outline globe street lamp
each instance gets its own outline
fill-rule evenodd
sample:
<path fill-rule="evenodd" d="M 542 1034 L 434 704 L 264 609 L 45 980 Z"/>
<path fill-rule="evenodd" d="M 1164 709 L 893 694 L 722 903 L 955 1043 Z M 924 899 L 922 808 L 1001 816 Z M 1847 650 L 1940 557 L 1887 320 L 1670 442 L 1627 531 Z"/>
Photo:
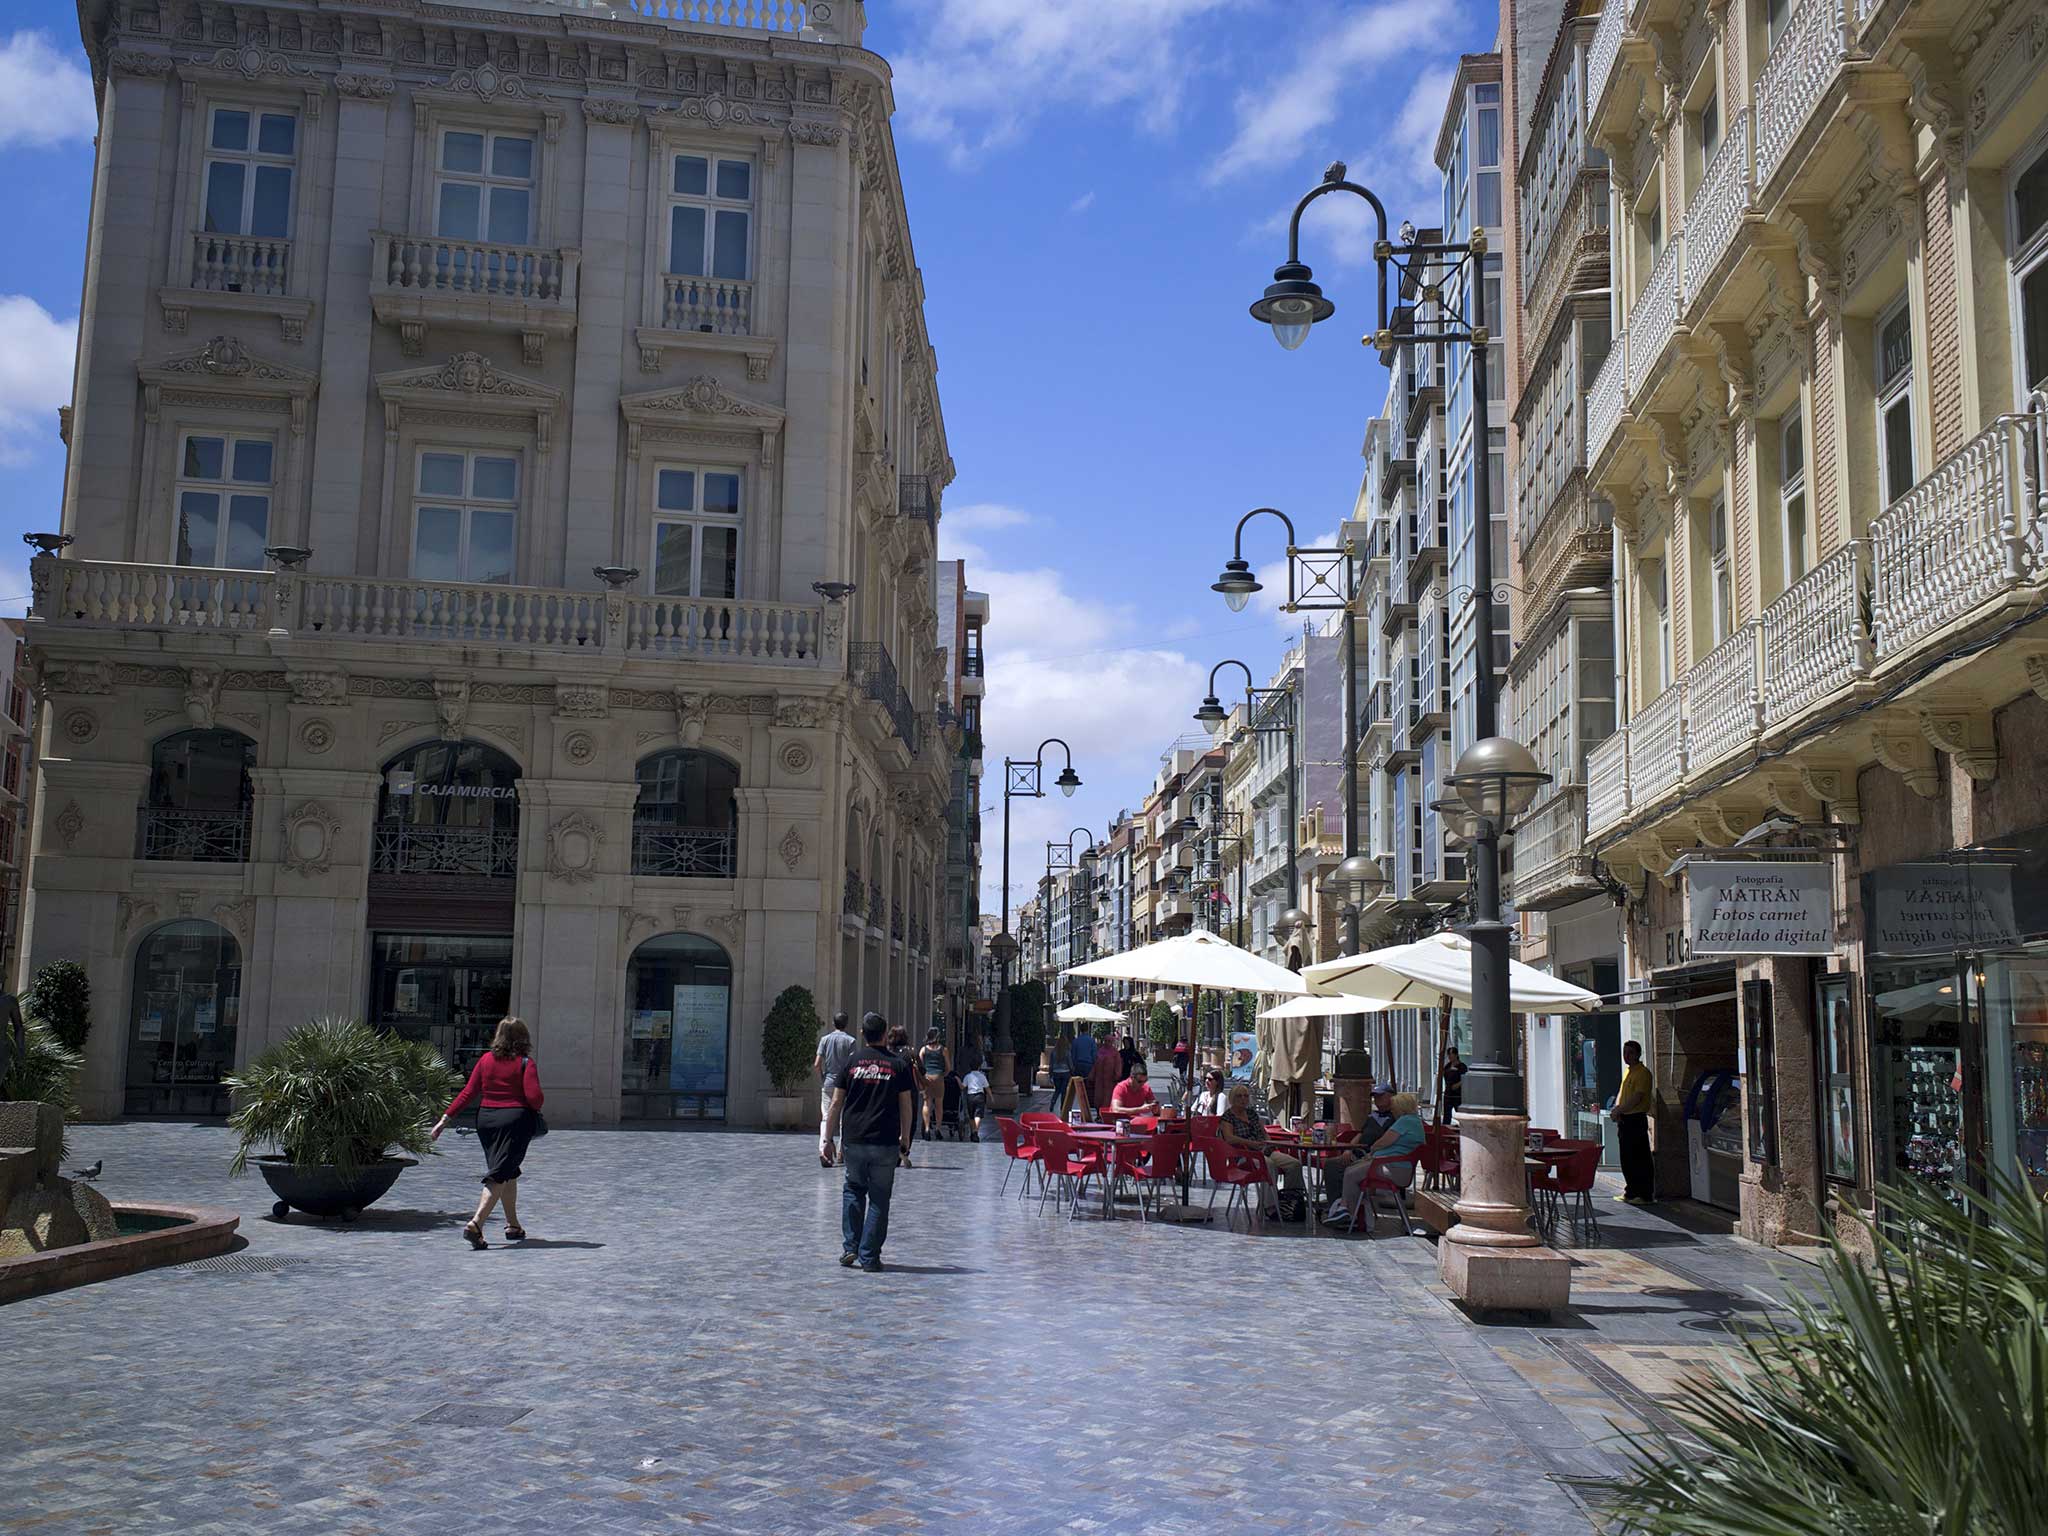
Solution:
<path fill-rule="evenodd" d="M 1287 823 L 1289 908 L 1282 921 L 1291 916 L 1305 924 L 1308 918 L 1299 909 L 1298 830 L 1295 694 L 1291 688 L 1263 688 L 1255 686 L 1252 672 L 1244 661 L 1233 658 L 1214 664 L 1209 677 L 1207 695 L 1193 717 L 1215 738 L 1229 718 L 1216 693 L 1216 675 L 1225 667 L 1238 667 L 1246 678 L 1245 706 L 1247 729 L 1258 735 L 1277 735 L 1284 739 L 1286 750 Z M 1292 934 L 1293 924 L 1284 935 L 1277 922 L 1273 931 L 1284 948 Z"/>
<path fill-rule="evenodd" d="M 1472 955 L 1473 1058 L 1458 1116 L 1465 1172 L 1458 1208 L 1460 1221 L 1439 1250 L 1443 1276 L 1459 1296 L 1490 1305 L 1550 1309 L 1569 1300 L 1569 1263 L 1538 1248 L 1526 1220 L 1526 1186 L 1518 1153 L 1527 1119 L 1524 1086 L 1512 1063 L 1506 936 L 1500 905 L 1500 841 L 1509 818 L 1527 807 L 1544 778 L 1525 750 L 1498 737 L 1498 693 L 1491 656 L 1482 649 L 1473 689 L 1476 741 L 1446 782 L 1474 817 Z M 1399 246 L 1389 240 L 1385 207 L 1368 188 L 1350 181 L 1339 161 L 1298 201 L 1290 219 L 1286 258 L 1250 311 L 1289 351 L 1301 345 L 1308 329 L 1336 312 L 1299 256 L 1303 212 L 1319 197 L 1341 192 L 1366 200 L 1376 219 L 1377 324 L 1367 341 L 1379 352 L 1420 344 L 1469 346 L 1470 417 L 1475 445 L 1473 503 L 1482 521 L 1492 503 L 1484 235 L 1476 231 L 1464 242 L 1417 242 L 1411 225 L 1402 225 Z M 1483 522 L 1471 545 L 1474 628 L 1484 649 L 1494 633 L 1495 582 L 1491 541 Z M 1388 326 L 1389 269 L 1403 280 L 1414 278 L 1428 296 L 1430 312 L 1420 326 L 1406 313 L 1398 334 Z M 1230 597 L 1250 575 L 1226 569 Z M 1347 712 L 1347 736 L 1354 736 L 1355 712 Z"/>

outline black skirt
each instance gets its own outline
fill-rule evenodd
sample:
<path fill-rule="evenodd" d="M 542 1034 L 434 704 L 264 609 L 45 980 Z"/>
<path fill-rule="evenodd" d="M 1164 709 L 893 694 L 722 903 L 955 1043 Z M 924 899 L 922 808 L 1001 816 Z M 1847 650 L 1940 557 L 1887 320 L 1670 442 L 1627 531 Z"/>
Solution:
<path fill-rule="evenodd" d="M 533 1134 L 535 1117 L 531 1110 L 521 1107 L 484 1107 L 478 1113 L 477 1134 L 487 1160 L 487 1169 L 481 1180 L 486 1185 L 507 1183 L 520 1177 L 522 1163 Z"/>

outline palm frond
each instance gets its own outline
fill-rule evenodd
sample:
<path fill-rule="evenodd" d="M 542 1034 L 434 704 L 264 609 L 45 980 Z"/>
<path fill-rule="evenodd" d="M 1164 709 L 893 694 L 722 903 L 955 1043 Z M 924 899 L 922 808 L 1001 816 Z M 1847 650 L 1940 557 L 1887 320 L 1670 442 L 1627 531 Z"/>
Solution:
<path fill-rule="evenodd" d="M 424 1042 L 407 1040 L 346 1018 L 317 1018 L 296 1029 L 256 1059 L 244 1073 L 226 1080 L 236 1104 L 228 1123 L 239 1139 L 230 1173 L 243 1173 L 252 1148 L 273 1146 L 295 1163 L 332 1165 L 347 1174 L 396 1150 L 419 1156 L 434 1151 L 429 1125 L 460 1087 L 460 1077 Z"/>

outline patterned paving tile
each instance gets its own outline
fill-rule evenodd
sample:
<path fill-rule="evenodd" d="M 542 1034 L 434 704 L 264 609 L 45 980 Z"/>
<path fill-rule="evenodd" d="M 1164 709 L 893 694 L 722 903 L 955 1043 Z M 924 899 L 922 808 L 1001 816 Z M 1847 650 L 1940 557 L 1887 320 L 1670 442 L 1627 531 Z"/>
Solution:
<path fill-rule="evenodd" d="M 165 1270 L 0 1308 L 12 1438 L 0 1438 L 0 1532 L 549 1532 L 591 1536 L 664 1530 L 804 1536 L 827 1531 L 1019 1533 L 1362 1532 L 1552 1536 L 1591 1528 L 1558 1476 L 1600 1469 L 1615 1417 L 1703 1349 L 1684 1279 L 1653 1270 L 1654 1246 L 1582 1253 L 1584 1307 L 1551 1329 L 1475 1327 L 1437 1282 L 1433 1247 L 1418 1239 L 1066 1219 L 999 1195 L 1000 1146 L 935 1145 L 900 1180 L 884 1275 L 837 1266 L 838 1186 L 798 1136 L 562 1130 L 534 1149 L 521 1211 L 537 1242 L 472 1254 L 458 1236 L 479 1161 L 473 1141 L 452 1139 L 356 1224 L 271 1223 L 261 1181 L 226 1179 L 227 1137 L 219 1128 L 140 1124 L 77 1129 L 73 1156 L 105 1159 L 112 1197 L 176 1197 L 243 1209 L 250 1256 L 301 1261 L 256 1274 Z M 1757 1251 L 1628 1212 L 1618 1242 L 1678 1239 L 1703 1273 L 1769 1283 L 1772 1269 Z M 505 1429 L 419 1421 L 447 1404 L 520 1412 Z M 1620 1391 L 1543 1343 L 1564 1333 L 1589 1348 Z"/>

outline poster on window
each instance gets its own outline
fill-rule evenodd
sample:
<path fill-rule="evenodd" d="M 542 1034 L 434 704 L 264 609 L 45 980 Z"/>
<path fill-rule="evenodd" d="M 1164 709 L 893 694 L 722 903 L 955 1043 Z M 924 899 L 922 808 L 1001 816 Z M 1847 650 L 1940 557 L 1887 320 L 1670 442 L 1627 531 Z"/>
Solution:
<path fill-rule="evenodd" d="M 670 1066 L 670 1091 L 679 1093 L 722 1094 L 726 1091 L 728 989 L 724 986 L 677 985 L 673 990 L 672 1026 L 673 1042 Z"/>
<path fill-rule="evenodd" d="M 154 991 L 146 994 L 144 1006 L 138 1025 L 137 1039 L 141 1041 L 154 1042 L 172 1037 L 178 1013 L 178 994 L 174 991 Z"/>
<path fill-rule="evenodd" d="M 196 989 L 192 1018 L 194 1034 L 204 1036 L 214 1035 L 217 1025 L 217 1004 L 214 989 L 208 985 Z"/>
<path fill-rule="evenodd" d="M 1231 1032 L 1230 1037 L 1230 1078 L 1249 1082 L 1256 1053 L 1256 1035 L 1252 1032 Z"/>
<path fill-rule="evenodd" d="M 1894 865 L 1866 876 L 1870 950 L 1890 954 L 1967 952 L 2011 946 L 2020 942 L 2013 895 L 2013 864 L 1983 862 L 1964 864 L 1934 863 Z"/>
<path fill-rule="evenodd" d="M 631 1037 L 636 1040 L 652 1041 L 669 1039 L 671 1032 L 672 1011 L 644 1009 L 633 1012 L 631 1027 Z"/>
<path fill-rule="evenodd" d="M 1687 863 L 1689 949 L 1694 956 L 1827 955 L 1835 950 L 1831 869 L 1820 863 L 1770 863 L 1730 860 Z"/>

